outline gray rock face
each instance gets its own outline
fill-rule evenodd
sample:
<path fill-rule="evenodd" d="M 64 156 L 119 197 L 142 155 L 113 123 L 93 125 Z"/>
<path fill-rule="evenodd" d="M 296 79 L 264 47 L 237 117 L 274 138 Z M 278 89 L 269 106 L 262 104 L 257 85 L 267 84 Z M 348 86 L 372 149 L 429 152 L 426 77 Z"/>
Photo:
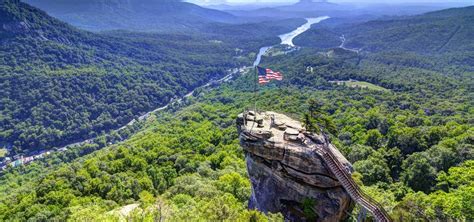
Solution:
<path fill-rule="evenodd" d="M 320 155 L 314 147 L 324 145 L 325 139 L 319 135 L 306 133 L 300 123 L 284 115 L 272 112 L 258 113 L 255 119 L 254 115 L 244 114 L 239 115 L 237 122 L 241 145 L 246 152 L 246 160 L 248 173 L 252 184 L 252 194 L 249 203 L 249 207 L 264 212 L 281 212 L 288 221 L 340 221 L 346 219 L 354 204 L 351 198 L 325 164 Z M 333 150 L 337 155 L 338 160 L 351 172 L 352 166 L 337 150 Z M 315 146 L 309 146 L 308 140 Z M 335 149 L 332 145 L 326 149 Z"/>
<path fill-rule="evenodd" d="M 21 21 L 23 22 L 14 22 L 4 23 L 2 26 L 3 30 L 7 31 L 5 32 L 20 33 L 25 33 L 29 31 L 29 27 L 27 22 Z"/>

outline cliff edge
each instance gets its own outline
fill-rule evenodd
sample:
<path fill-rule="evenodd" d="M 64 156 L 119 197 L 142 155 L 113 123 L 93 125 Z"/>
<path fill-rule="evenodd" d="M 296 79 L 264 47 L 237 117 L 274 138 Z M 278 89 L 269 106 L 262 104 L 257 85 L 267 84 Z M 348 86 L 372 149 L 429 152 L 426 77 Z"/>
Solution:
<path fill-rule="evenodd" d="M 249 208 L 256 209 L 263 212 L 281 212 L 288 221 L 342 221 L 348 217 L 355 203 L 359 204 L 373 215 L 377 221 L 390 221 L 388 215 L 380 205 L 364 194 L 351 178 L 353 169 L 350 163 L 328 140 L 325 136 L 305 131 L 301 123 L 285 115 L 273 112 L 265 112 L 259 113 L 248 111 L 239 115 L 237 119 L 237 127 L 240 139 L 240 143 L 246 154 L 246 161 L 248 173 L 252 184 L 252 192 L 249 202 Z"/>
<path fill-rule="evenodd" d="M 246 152 L 246 159 L 247 167 L 252 186 L 252 193 L 249 203 L 249 207 L 265 212 L 281 212 L 289 221 L 340 221 L 346 218 L 351 210 L 353 205 L 351 198 L 336 178 L 325 165 L 323 159 L 314 149 L 303 143 L 302 139 L 310 140 L 304 133 L 304 129 L 300 123 L 282 114 L 272 112 L 256 113 L 251 111 L 238 116 L 237 126 L 240 137 L 240 144 Z M 340 154 L 340 161 L 344 163 L 348 170 L 352 170 L 351 164 Z M 323 144 L 324 138 L 315 136 L 319 143 Z"/>

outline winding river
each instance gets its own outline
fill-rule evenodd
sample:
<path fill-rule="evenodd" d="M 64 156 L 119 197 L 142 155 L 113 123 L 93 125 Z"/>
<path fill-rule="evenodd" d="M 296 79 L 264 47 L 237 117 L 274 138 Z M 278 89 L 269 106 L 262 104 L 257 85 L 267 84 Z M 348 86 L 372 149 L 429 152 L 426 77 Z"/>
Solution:
<path fill-rule="evenodd" d="M 321 17 L 311 18 L 306 18 L 307 22 L 294 30 L 288 33 L 282 34 L 278 36 L 281 40 L 280 45 L 286 45 L 292 47 L 296 47 L 293 42 L 293 39 L 299 35 L 310 29 L 312 25 L 318 23 L 322 21 L 331 18 L 328 16 L 319 16 Z M 261 48 L 260 48 L 259 52 L 253 64 L 253 66 L 255 66 L 259 65 L 261 61 L 261 57 L 270 49 L 274 46 L 266 46 Z"/>
<path fill-rule="evenodd" d="M 117 129 L 110 131 L 113 132 L 118 132 L 124 130 L 128 126 L 134 125 L 137 121 L 142 121 L 148 118 L 152 114 L 159 111 L 164 110 L 172 104 L 181 102 L 184 99 L 191 96 L 196 89 L 210 87 L 214 83 L 220 83 L 229 81 L 233 77 L 242 74 L 249 68 L 244 66 L 245 67 L 236 68 L 228 71 L 228 74 L 220 79 L 216 80 L 211 80 L 205 84 L 194 89 L 187 94 L 180 98 L 172 100 L 165 105 L 157 108 L 140 116 Z M 311 28 L 311 25 L 318 23 L 330 17 L 326 16 L 322 16 L 315 18 L 306 18 L 307 22 L 301 26 L 297 28 L 291 32 L 279 35 L 281 41 L 280 45 L 286 45 L 290 47 L 296 47 L 293 43 L 293 39 L 297 36 Z M 95 138 L 85 140 L 69 144 L 59 148 L 57 148 L 58 152 L 62 152 L 72 147 L 79 146 L 92 143 Z M 261 48 L 260 48 L 255 60 L 254 61 L 253 66 L 256 66 L 260 64 L 262 56 L 270 49 L 274 46 L 266 46 Z M 35 159 L 39 156 L 43 157 L 43 154 L 35 156 L 27 156 L 23 158 L 20 165 L 24 163 L 30 162 L 29 160 L 33 161 Z M 0 164 L 0 173 L 5 166 L 5 165 Z M 48 152 L 54 152 L 53 150 Z"/>
<path fill-rule="evenodd" d="M 228 74 L 222 78 L 217 80 L 212 80 L 205 84 L 193 90 L 181 98 L 171 101 L 167 104 L 161 107 L 159 107 L 136 118 L 140 121 L 145 119 L 153 113 L 166 109 L 169 105 L 175 102 L 181 102 L 184 98 L 189 97 L 193 94 L 196 89 L 199 88 L 204 88 L 208 87 L 213 83 L 218 83 L 225 82 L 229 80 L 234 76 L 243 72 L 247 68 L 245 66 L 237 69 L 229 70 Z M 288 45 L 291 47 L 295 47 L 292 41 L 295 37 L 310 29 L 312 25 L 320 22 L 330 17 L 326 16 L 322 16 L 315 18 L 306 18 L 307 22 L 291 32 L 280 35 L 278 36 L 281 40 L 281 45 Z M 255 60 L 254 61 L 253 66 L 256 66 L 260 64 L 262 56 L 273 46 L 266 46 L 261 48 L 260 48 Z M 135 119 L 124 125 L 117 130 L 121 130 L 130 125 L 134 124 L 136 120 Z"/>
<path fill-rule="evenodd" d="M 290 46 L 295 47 L 294 42 L 293 44 L 293 39 L 297 36 L 310 29 L 312 25 L 318 23 L 322 21 L 331 18 L 328 16 L 320 16 L 322 17 L 312 18 L 306 18 L 307 22 L 293 31 L 285 34 L 279 35 L 279 36 L 281 40 L 281 44 Z"/>

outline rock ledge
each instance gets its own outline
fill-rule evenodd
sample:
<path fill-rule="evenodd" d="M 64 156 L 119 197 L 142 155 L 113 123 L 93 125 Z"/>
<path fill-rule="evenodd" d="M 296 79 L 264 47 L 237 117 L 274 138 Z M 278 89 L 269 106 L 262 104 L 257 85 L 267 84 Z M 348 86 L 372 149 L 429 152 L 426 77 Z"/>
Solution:
<path fill-rule="evenodd" d="M 336 148 L 330 144 L 324 136 L 306 132 L 300 122 L 296 121 L 285 115 L 273 112 L 256 113 L 251 111 L 239 115 L 237 119 L 237 126 L 240 138 L 240 144 L 246 152 L 246 158 L 247 168 L 252 185 L 252 193 L 249 203 L 249 207 L 264 212 L 281 212 L 288 221 L 340 221 L 346 219 L 354 206 L 354 202 L 325 163 L 320 150 L 329 149 L 343 166 L 348 173 L 352 173 L 352 166 Z"/>

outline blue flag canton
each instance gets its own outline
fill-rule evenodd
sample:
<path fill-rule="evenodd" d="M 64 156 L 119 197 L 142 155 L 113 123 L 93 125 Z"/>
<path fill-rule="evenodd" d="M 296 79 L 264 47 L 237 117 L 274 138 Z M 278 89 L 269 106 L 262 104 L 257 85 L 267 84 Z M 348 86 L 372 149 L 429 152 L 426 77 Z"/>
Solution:
<path fill-rule="evenodd" d="M 266 76 L 267 73 L 265 68 L 264 68 L 257 66 L 258 75 L 261 76 Z"/>

